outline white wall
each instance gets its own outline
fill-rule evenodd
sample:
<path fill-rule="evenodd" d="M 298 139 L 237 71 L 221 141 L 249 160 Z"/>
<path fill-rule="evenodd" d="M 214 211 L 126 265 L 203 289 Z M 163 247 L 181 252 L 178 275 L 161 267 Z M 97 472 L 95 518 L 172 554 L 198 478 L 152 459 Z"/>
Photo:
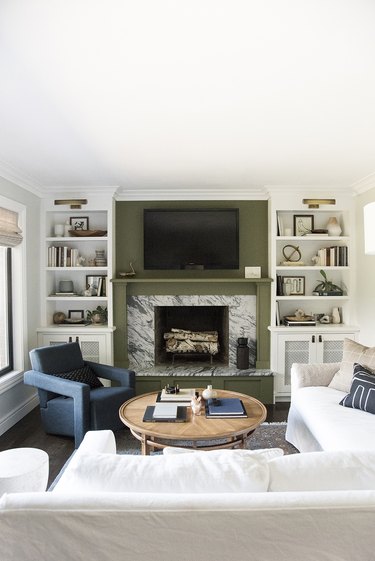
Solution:
<path fill-rule="evenodd" d="M 40 242 L 40 198 L 28 191 L 0 177 L 0 200 L 4 203 L 5 198 L 20 214 L 20 224 L 23 230 L 24 241 L 17 256 L 17 261 L 21 261 L 20 266 L 22 278 L 16 278 L 17 290 L 14 296 L 16 332 L 15 349 L 15 371 L 0 378 L 0 435 L 6 431 L 37 405 L 37 400 L 33 389 L 23 384 L 23 371 L 29 367 L 28 350 L 36 346 L 36 327 L 40 321 L 39 315 L 40 305 L 40 258 L 39 252 Z"/>
<path fill-rule="evenodd" d="M 367 203 L 375 201 L 375 188 L 374 188 L 356 198 L 356 258 L 357 268 L 356 275 L 357 279 L 356 288 L 356 298 L 357 322 L 360 327 L 359 342 L 369 346 L 375 346 L 375 256 L 365 255 L 364 250 L 363 208 Z"/>

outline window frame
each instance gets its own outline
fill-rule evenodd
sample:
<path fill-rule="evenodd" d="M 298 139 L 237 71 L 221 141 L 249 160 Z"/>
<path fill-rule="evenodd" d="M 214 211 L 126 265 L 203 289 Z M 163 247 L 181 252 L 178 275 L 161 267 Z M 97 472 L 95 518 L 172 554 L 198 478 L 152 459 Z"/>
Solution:
<path fill-rule="evenodd" d="M 5 247 L 6 254 L 5 258 L 6 264 L 6 276 L 5 281 L 6 299 L 5 297 L 6 305 L 6 320 L 5 322 L 7 326 L 6 335 L 6 343 L 8 359 L 8 364 L 0 369 L 0 377 L 10 372 L 14 369 L 14 350 L 13 327 L 13 302 L 12 291 L 13 287 L 12 282 L 12 248 L 8 247 Z"/>

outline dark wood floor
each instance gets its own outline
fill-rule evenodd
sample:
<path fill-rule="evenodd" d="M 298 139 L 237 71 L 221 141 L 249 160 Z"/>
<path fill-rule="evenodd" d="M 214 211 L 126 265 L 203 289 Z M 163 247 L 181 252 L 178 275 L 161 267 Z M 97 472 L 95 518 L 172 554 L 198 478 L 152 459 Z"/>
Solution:
<path fill-rule="evenodd" d="M 11 448 L 28 447 L 40 448 L 49 454 L 50 462 L 50 467 L 49 484 L 53 481 L 63 466 L 74 450 L 74 442 L 72 438 L 46 434 L 41 426 L 39 408 L 37 407 L 10 429 L 0 437 L 0 451 L 6 450 Z M 274 405 L 267 405 L 267 409 L 268 413 L 266 422 L 282 422 L 286 421 L 290 403 L 278 403 Z"/>

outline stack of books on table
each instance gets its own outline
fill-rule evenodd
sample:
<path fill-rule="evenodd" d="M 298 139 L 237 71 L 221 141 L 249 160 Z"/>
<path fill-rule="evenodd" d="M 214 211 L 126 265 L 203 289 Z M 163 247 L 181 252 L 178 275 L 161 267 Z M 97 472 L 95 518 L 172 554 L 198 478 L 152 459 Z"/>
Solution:
<path fill-rule="evenodd" d="M 223 418 L 242 418 L 247 417 L 246 411 L 242 402 L 239 398 L 212 398 L 207 400 L 206 407 L 206 418 L 214 418 L 218 419 Z"/>
<path fill-rule="evenodd" d="M 159 395 L 158 393 L 157 401 L 173 403 L 181 403 L 190 404 L 191 401 L 195 396 L 196 389 L 185 388 L 181 388 L 177 393 L 168 393 L 164 388 Z"/>
<path fill-rule="evenodd" d="M 143 419 L 144 422 L 182 422 L 186 421 L 186 406 L 182 406 L 176 403 L 165 403 L 159 402 L 152 406 L 147 406 Z"/>

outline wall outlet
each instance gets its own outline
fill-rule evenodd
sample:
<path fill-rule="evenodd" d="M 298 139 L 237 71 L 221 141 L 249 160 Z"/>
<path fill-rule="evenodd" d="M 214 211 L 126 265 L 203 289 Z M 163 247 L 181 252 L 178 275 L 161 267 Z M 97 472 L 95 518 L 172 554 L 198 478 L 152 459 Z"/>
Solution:
<path fill-rule="evenodd" d="M 245 278 L 261 278 L 261 267 L 259 266 L 255 267 L 245 267 Z"/>

